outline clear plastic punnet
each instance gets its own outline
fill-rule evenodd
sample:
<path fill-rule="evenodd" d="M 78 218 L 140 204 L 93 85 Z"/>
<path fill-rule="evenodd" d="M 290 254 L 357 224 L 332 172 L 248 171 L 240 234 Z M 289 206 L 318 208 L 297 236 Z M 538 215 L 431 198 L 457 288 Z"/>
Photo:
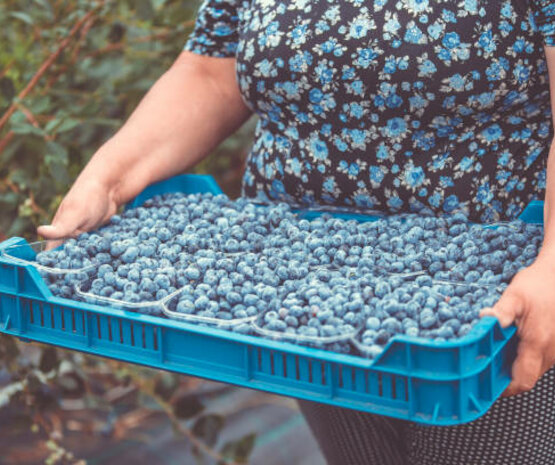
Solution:
<path fill-rule="evenodd" d="M 59 272 L 57 273 L 69 272 L 73 273 L 94 268 L 96 264 L 94 260 L 90 259 L 86 251 L 80 249 L 76 244 L 76 239 L 68 239 L 37 241 L 36 242 L 19 244 L 7 247 L 1 251 L 3 256 L 15 262 L 26 265 L 31 265 L 37 269 L 49 272 Z"/>
<path fill-rule="evenodd" d="M 80 299 L 90 303 L 110 306 L 116 308 L 136 311 L 142 313 L 156 315 L 163 315 L 163 303 L 181 292 L 181 288 L 176 287 L 178 282 L 177 273 L 172 267 L 158 268 L 154 262 L 152 268 L 133 268 L 127 269 L 120 267 L 114 269 L 110 265 L 106 266 L 101 265 L 96 269 L 94 274 L 84 281 L 77 283 L 75 287 L 76 294 Z"/>
<path fill-rule="evenodd" d="M 463 338 L 480 319 L 480 311 L 484 308 L 493 306 L 503 292 L 503 286 L 476 283 L 454 282 L 438 279 L 426 274 L 410 277 L 393 277 L 397 285 L 385 287 L 388 292 L 380 292 L 379 297 L 372 300 L 362 329 L 351 341 L 359 355 L 373 359 L 380 355 L 394 336 L 404 336 L 412 339 L 431 340 L 436 344 Z"/>
<path fill-rule="evenodd" d="M 233 328 L 234 331 L 245 333 L 251 332 L 250 322 L 259 314 L 267 308 L 267 299 L 277 296 L 276 282 L 263 282 L 265 278 L 258 268 L 260 256 L 251 252 L 229 253 L 211 249 L 202 249 L 175 265 L 180 291 L 165 301 L 162 308 L 164 315 L 170 318 L 204 325 Z M 278 280 L 274 273 L 271 278 Z"/>
<path fill-rule="evenodd" d="M 334 335 L 326 336 L 322 336 L 307 334 L 302 334 L 288 330 L 289 325 L 282 331 L 274 329 L 269 329 L 264 320 L 274 311 L 269 310 L 256 317 L 252 322 L 252 326 L 256 334 L 274 340 L 280 340 L 321 348 L 329 348 L 331 345 L 340 344 L 334 348 L 336 352 L 349 352 L 347 345 L 351 340 L 359 332 L 362 327 L 360 324 L 346 331 L 340 332 Z M 312 313 L 308 310 L 303 312 L 309 322 L 311 318 L 318 318 L 318 312 Z M 320 308 L 321 311 L 331 310 L 333 309 Z M 304 318 L 302 314 L 300 318 Z"/>
<path fill-rule="evenodd" d="M 369 286 L 362 286 L 364 280 L 356 281 L 344 270 L 327 269 L 327 275 L 322 274 L 323 269 L 311 271 L 306 278 L 299 280 L 287 290 L 282 289 L 277 303 L 259 315 L 252 323 L 255 333 L 269 339 L 287 341 L 309 346 L 330 349 L 338 352 L 349 353 L 349 340 L 354 337 L 361 328 L 363 308 L 365 304 L 365 287 L 369 289 Z"/>
<path fill-rule="evenodd" d="M 249 315 L 245 309 L 236 309 L 230 306 L 226 300 L 219 301 L 210 299 L 204 294 L 195 299 L 194 290 L 187 286 L 171 297 L 163 302 L 162 309 L 165 316 L 173 319 L 201 325 L 231 329 L 237 332 L 245 334 L 252 332 L 251 324 L 256 317 L 256 314 Z M 235 306 L 245 307 L 241 303 Z M 260 311 L 256 308 L 256 312 Z"/>
<path fill-rule="evenodd" d="M 76 244 L 76 239 L 71 239 L 39 241 L 9 246 L 2 250 L 2 255 L 13 262 L 34 267 L 40 274 L 51 291 L 54 295 L 67 298 L 75 298 L 75 283 L 88 281 L 93 275 L 98 264 L 90 257 L 86 250 L 79 249 Z"/>

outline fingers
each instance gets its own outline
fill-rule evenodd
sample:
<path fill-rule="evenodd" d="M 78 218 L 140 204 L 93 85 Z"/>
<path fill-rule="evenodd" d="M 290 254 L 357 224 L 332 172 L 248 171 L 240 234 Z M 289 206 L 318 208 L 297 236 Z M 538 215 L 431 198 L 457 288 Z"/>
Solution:
<path fill-rule="evenodd" d="M 540 345 L 535 343 L 531 343 L 523 339 L 518 346 L 518 354 L 512 368 L 512 380 L 502 397 L 506 397 L 522 393 L 531 390 L 544 372 L 544 352 Z"/>
<path fill-rule="evenodd" d="M 496 317 L 504 328 L 512 324 L 521 317 L 524 309 L 524 303 L 520 297 L 512 292 L 511 292 L 509 287 L 503 294 L 497 303 L 491 308 L 485 308 L 480 313 L 480 317 L 488 316 L 492 316 Z"/>

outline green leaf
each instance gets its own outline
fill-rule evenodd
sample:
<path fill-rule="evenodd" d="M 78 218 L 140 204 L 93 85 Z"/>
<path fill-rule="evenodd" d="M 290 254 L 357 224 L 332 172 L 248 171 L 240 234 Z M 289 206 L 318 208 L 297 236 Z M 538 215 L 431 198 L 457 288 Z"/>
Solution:
<path fill-rule="evenodd" d="M 59 126 L 55 128 L 55 134 L 57 134 L 69 131 L 81 125 L 81 121 L 75 119 L 69 118 L 67 118 L 63 120 Z"/>
<path fill-rule="evenodd" d="M 12 126 L 11 127 L 10 129 L 16 134 L 21 135 L 31 135 L 31 134 L 35 135 L 42 136 L 46 133 L 40 128 L 38 128 L 29 123 L 23 123 L 25 124 L 20 124 Z"/>
<path fill-rule="evenodd" d="M 12 125 L 24 124 L 27 120 L 26 116 L 20 111 L 18 110 L 14 112 L 9 121 Z"/>
<path fill-rule="evenodd" d="M 0 205 L 2 205 L 2 208 L 11 207 L 13 208 L 17 206 L 19 202 L 20 198 L 20 196 L 14 192 L 10 191 L 8 191 L 0 195 Z"/>
<path fill-rule="evenodd" d="M 52 104 L 51 100 L 49 96 L 40 96 L 35 98 L 28 103 L 28 106 L 31 111 L 36 114 L 40 114 L 48 110 Z"/>
<path fill-rule="evenodd" d="M 18 11 L 14 12 L 10 12 L 9 15 L 10 16 L 14 18 L 18 19 L 29 25 L 33 25 L 34 23 L 33 19 L 26 13 Z"/>
<path fill-rule="evenodd" d="M 205 407 L 200 401 L 196 394 L 186 393 L 176 399 L 173 404 L 174 410 L 175 415 L 179 418 L 184 419 L 188 419 L 193 417 L 197 415 L 203 411 Z"/>
<path fill-rule="evenodd" d="M 44 128 L 45 132 L 49 134 L 53 132 L 55 129 L 61 122 L 62 121 L 58 118 L 53 118 L 46 124 Z"/>
<path fill-rule="evenodd" d="M 29 173 L 23 169 L 17 169 L 10 172 L 10 180 L 17 185 L 22 189 L 26 189 L 30 183 L 31 179 Z"/>
<path fill-rule="evenodd" d="M 239 463 L 247 463 L 249 457 L 253 450 L 256 438 L 256 433 L 252 433 L 239 439 L 239 440 L 227 442 L 221 449 L 221 454 L 225 457 Z"/>
<path fill-rule="evenodd" d="M 69 156 L 67 149 L 62 145 L 54 141 L 48 141 L 46 144 L 46 149 L 45 162 L 47 166 L 54 164 L 58 164 L 63 166 L 67 166 L 68 162 Z"/>
<path fill-rule="evenodd" d="M 220 433 L 225 423 L 225 419 L 223 416 L 214 414 L 209 414 L 200 417 L 196 420 L 192 430 L 193 434 L 203 441 L 206 444 L 212 447 L 216 444 Z"/>
<path fill-rule="evenodd" d="M 59 163 L 51 163 L 49 167 L 50 168 L 50 172 L 55 181 L 61 185 L 68 186 L 70 182 L 68 171 L 64 165 Z"/>

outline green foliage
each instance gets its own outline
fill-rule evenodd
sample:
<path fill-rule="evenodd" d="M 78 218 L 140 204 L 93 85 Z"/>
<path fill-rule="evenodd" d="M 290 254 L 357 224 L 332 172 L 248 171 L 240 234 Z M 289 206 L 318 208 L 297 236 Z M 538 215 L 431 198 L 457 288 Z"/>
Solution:
<path fill-rule="evenodd" d="M 0 3 L 0 113 L 0 192 L 0 237 L 19 235 L 32 237 L 37 225 L 47 223 L 72 182 L 98 147 L 117 130 L 155 80 L 167 69 L 180 52 L 193 25 L 198 2 L 194 0 L 77 0 L 73 1 L 33 0 L 29 8 L 22 8 L 22 1 L 7 0 Z M 252 129 L 251 124 L 223 144 L 218 152 L 200 164 L 195 170 L 215 174 L 230 194 L 237 194 L 242 162 Z"/>

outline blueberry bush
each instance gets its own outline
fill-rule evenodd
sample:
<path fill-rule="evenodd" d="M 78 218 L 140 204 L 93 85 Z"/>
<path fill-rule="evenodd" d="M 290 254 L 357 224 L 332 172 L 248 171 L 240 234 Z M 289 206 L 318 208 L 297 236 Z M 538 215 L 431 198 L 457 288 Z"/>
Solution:
<path fill-rule="evenodd" d="M 191 30 L 199 0 L 32 0 L 28 2 L 4 0 L 0 5 L 0 175 L 0 240 L 16 235 L 36 240 L 35 226 L 48 222 L 71 183 L 100 144 L 114 133 L 150 86 L 177 56 Z M 176 432 L 192 443 L 199 456 L 226 463 L 246 461 L 253 444 L 253 437 L 238 438 L 237 443 L 220 444 L 214 439 L 225 419 L 206 416 L 195 394 L 203 382 L 45 347 L 30 347 L 0 335 L 0 418 L 11 425 L 10 434 L 3 430 L 4 447 L 3 463 L 26 463 L 21 455 L 9 454 L 37 453 L 28 463 L 84 463 L 64 447 L 65 423 L 60 421 L 63 403 L 70 399 L 86 399 L 92 410 L 108 413 L 102 426 L 92 428 L 91 432 L 111 436 L 119 434 L 127 427 L 114 403 L 106 397 L 108 392 L 126 389 L 139 393 L 136 409 L 146 397 L 170 418 Z M 214 174 L 229 194 L 236 195 L 244 159 L 253 125 L 251 121 L 195 169 Z M 31 434 L 23 449 L 9 439 Z"/>
<path fill-rule="evenodd" d="M 0 3 L 0 188 L 0 237 L 19 235 L 32 237 L 36 225 L 47 222 L 70 184 L 99 145 L 114 133 L 152 84 L 172 62 L 178 54 L 191 30 L 198 2 L 194 0 L 57 1 L 53 0 L 32 0 L 30 8 L 22 8 L 22 1 L 7 0 Z M 196 167 L 197 171 L 213 173 L 229 192 L 236 193 L 245 151 L 250 141 L 252 124 L 246 124 L 244 129 L 225 142 L 215 154 Z"/>

